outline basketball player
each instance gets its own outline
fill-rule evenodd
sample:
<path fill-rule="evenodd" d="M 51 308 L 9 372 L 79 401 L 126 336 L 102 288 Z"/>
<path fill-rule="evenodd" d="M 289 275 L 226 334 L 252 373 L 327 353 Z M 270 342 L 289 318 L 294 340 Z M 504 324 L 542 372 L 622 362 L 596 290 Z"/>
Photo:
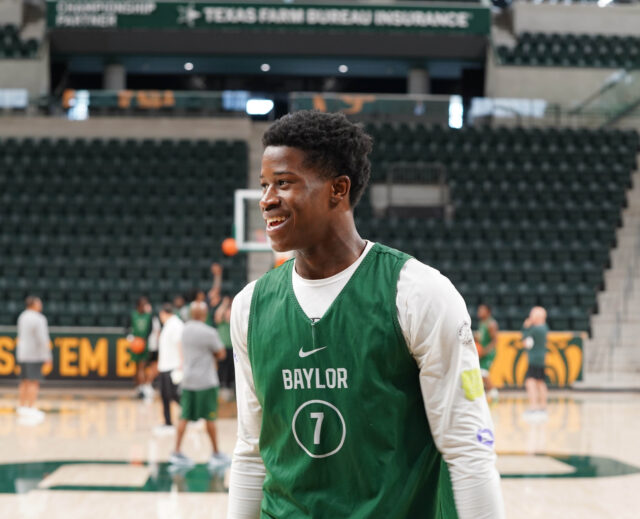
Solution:
<path fill-rule="evenodd" d="M 214 262 L 211 266 L 212 280 L 212 285 L 210 289 L 207 294 L 208 303 L 211 308 L 216 308 L 220 303 L 222 298 L 221 293 L 222 279 L 223 271 L 223 267 L 218 263 Z"/>
<path fill-rule="evenodd" d="M 495 358 L 496 352 L 496 345 L 498 330 L 498 324 L 492 315 L 491 308 L 486 304 L 479 304 L 477 311 L 477 315 L 479 322 L 479 326 L 476 339 L 480 347 L 479 355 L 480 359 L 480 365 L 485 391 L 487 391 L 490 399 L 495 400 L 498 398 L 498 390 L 492 386 L 489 375 L 490 368 Z"/>
<path fill-rule="evenodd" d="M 174 307 L 176 315 L 180 317 L 183 322 L 186 322 L 189 318 L 189 307 L 186 303 L 185 298 L 181 295 L 176 295 L 173 299 L 172 303 Z"/>
<path fill-rule="evenodd" d="M 228 296 L 224 296 L 221 303 L 215 311 L 214 316 L 214 320 L 215 326 L 221 340 L 225 347 L 227 353 L 226 357 L 218 361 L 218 371 L 221 389 L 221 398 L 227 401 L 234 400 L 235 384 L 235 377 L 230 330 L 231 305 L 232 299 Z"/>
<path fill-rule="evenodd" d="M 295 257 L 247 286 L 233 301 L 231 329 L 235 357 L 238 412 L 238 435 L 230 477 L 228 517 L 232 519 L 283 518 L 348 519 L 500 519 L 504 517 L 499 477 L 495 467 L 494 438 L 466 304 L 449 281 L 435 270 L 400 252 L 359 237 L 352 213 L 370 177 L 371 138 L 342 115 L 302 111 L 281 118 L 265 132 L 261 174 L 263 194 L 259 204 L 275 251 L 295 250 Z"/>
<path fill-rule="evenodd" d="M 128 323 L 128 337 L 130 342 L 136 337 L 142 339 L 145 344 L 143 352 L 135 352 L 129 349 L 131 361 L 136 364 L 136 371 L 134 377 L 138 398 L 153 397 L 153 390 L 148 380 L 146 371 L 149 355 L 149 351 L 147 341 L 152 329 L 152 307 L 147 297 L 141 296 L 137 300 L 135 309 L 130 313 Z"/>
<path fill-rule="evenodd" d="M 547 388 L 545 380 L 545 359 L 547 348 L 547 336 L 549 329 L 546 323 L 547 313 L 543 307 L 537 306 L 532 308 L 529 317 L 524 321 L 522 333 L 524 346 L 528 351 L 529 366 L 525 378 L 525 385 L 529 401 L 529 408 L 526 414 L 527 418 L 546 418 L 547 396 Z"/>
<path fill-rule="evenodd" d="M 145 371 L 146 377 L 146 384 L 144 392 L 145 399 L 153 400 L 155 395 L 154 392 L 153 385 L 158 376 L 158 355 L 159 337 L 161 332 L 162 326 L 158 315 L 153 315 L 151 321 L 151 330 L 147 344 L 149 353 L 147 361 L 147 366 Z"/>

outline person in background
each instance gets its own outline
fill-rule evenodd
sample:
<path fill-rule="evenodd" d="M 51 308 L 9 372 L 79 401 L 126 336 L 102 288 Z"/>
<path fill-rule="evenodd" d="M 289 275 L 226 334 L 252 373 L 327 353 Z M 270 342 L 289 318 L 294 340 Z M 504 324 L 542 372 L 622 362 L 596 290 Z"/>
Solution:
<path fill-rule="evenodd" d="M 175 309 L 175 313 L 185 322 L 189 319 L 189 306 L 186 304 L 185 299 L 182 295 L 178 295 L 173 298 L 173 305 Z"/>
<path fill-rule="evenodd" d="M 223 360 L 226 356 L 226 350 L 216 330 L 204 323 L 209 310 L 204 302 L 193 302 L 190 306 L 191 319 L 184 325 L 182 336 L 183 368 L 182 391 L 181 400 L 182 414 L 177 430 L 175 450 L 170 457 L 170 463 L 177 466 L 186 467 L 193 466 L 194 462 L 181 452 L 181 444 L 189 421 L 205 420 L 207 432 L 211 441 L 213 452 L 208 464 L 209 468 L 213 469 L 230 464 L 230 458 L 218 450 L 215 422 L 218 408 L 218 391 L 219 383 L 214 359 Z"/>
<path fill-rule="evenodd" d="M 171 402 L 180 403 L 178 388 L 179 381 L 177 376 L 180 372 L 182 361 L 181 341 L 184 324 L 180 318 L 175 314 L 173 306 L 169 303 L 164 303 L 159 313 L 159 319 L 163 326 L 159 336 L 158 355 L 158 376 L 162 401 L 164 420 L 164 425 L 156 429 L 157 433 L 173 431 L 171 412 Z"/>
<path fill-rule="evenodd" d="M 477 315 L 479 322 L 479 328 L 476 334 L 476 341 L 479 346 L 478 351 L 484 387 L 490 400 L 497 400 L 498 396 L 498 390 L 491 384 L 489 373 L 496 354 L 496 345 L 499 327 L 497 321 L 493 318 L 491 309 L 489 305 L 483 303 L 478 306 Z"/>
<path fill-rule="evenodd" d="M 146 392 L 145 397 L 148 399 L 152 399 L 154 395 L 153 384 L 158 375 L 158 354 L 159 338 L 162 327 L 159 316 L 155 315 L 152 317 L 151 332 L 148 339 L 148 351 L 149 349 L 148 366 L 146 371 L 147 377 L 147 383 L 152 389 Z"/>
<path fill-rule="evenodd" d="M 213 278 L 212 285 L 211 289 L 207 292 L 207 297 L 210 308 L 216 308 L 220 303 L 222 298 L 221 295 L 221 290 L 223 270 L 222 266 L 218 263 L 213 262 L 211 266 L 211 271 Z"/>
<path fill-rule="evenodd" d="M 25 301 L 26 308 L 20 315 L 17 322 L 17 361 L 20 365 L 19 404 L 17 408 L 17 413 L 22 420 L 34 425 L 43 421 L 45 416 L 36 406 L 36 401 L 39 393 L 40 383 L 43 379 L 43 365 L 48 371 L 52 364 L 52 358 L 47 318 L 42 314 L 43 306 L 40 298 L 33 296 L 28 296 Z"/>
<path fill-rule="evenodd" d="M 231 309 L 232 299 L 228 296 L 224 296 L 214 315 L 214 322 L 221 340 L 227 351 L 226 357 L 218 362 L 218 372 L 220 380 L 221 396 L 228 401 L 232 401 L 235 391 L 235 372 L 233 359 L 230 326 Z"/>
<path fill-rule="evenodd" d="M 203 302 L 208 304 L 210 309 L 214 309 L 221 303 L 222 266 L 217 263 L 212 263 L 211 268 L 213 279 L 211 288 L 207 291 L 197 288 L 190 290 L 187 294 L 187 303 L 184 307 L 180 315 L 184 322 L 190 319 L 190 303 L 195 302 L 199 303 Z M 210 326 L 214 326 L 214 316 L 209 312 L 205 322 Z"/>
<path fill-rule="evenodd" d="M 531 309 L 529 317 L 524 322 L 522 332 L 523 344 L 528 353 L 529 366 L 525 378 L 525 385 L 529 401 L 529 408 L 524 415 L 528 418 L 545 420 L 547 416 L 547 388 L 545 380 L 545 360 L 547 349 L 547 336 L 549 329 L 546 323 L 547 313 L 543 307 L 537 306 Z"/>
<path fill-rule="evenodd" d="M 149 356 L 148 339 L 152 329 L 152 307 L 147 297 L 141 296 L 137 300 L 135 309 L 130 313 L 126 327 L 128 331 L 127 337 L 130 343 L 137 338 L 144 341 L 144 350 L 135 353 L 132 349 L 128 349 L 131 360 L 136 366 L 136 370 L 134 378 L 138 398 L 151 398 L 153 395 L 153 390 L 147 376 L 147 368 Z"/>

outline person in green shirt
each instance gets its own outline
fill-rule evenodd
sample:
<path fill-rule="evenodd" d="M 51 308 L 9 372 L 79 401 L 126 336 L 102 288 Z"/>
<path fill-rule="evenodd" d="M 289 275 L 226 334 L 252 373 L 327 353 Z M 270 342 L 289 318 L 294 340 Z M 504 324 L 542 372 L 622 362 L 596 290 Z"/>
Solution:
<path fill-rule="evenodd" d="M 493 318 L 491 309 L 489 305 L 483 303 L 478 306 L 477 315 L 479 322 L 479 327 L 476 333 L 476 339 L 482 374 L 484 387 L 487 394 L 490 399 L 495 400 L 498 398 L 498 393 L 497 388 L 493 387 L 490 380 L 490 369 L 496 354 L 496 343 L 499 329 L 497 321 Z"/>
<path fill-rule="evenodd" d="M 525 385 L 529 401 L 528 417 L 538 417 L 542 418 L 546 417 L 547 397 L 547 388 L 545 380 L 545 358 L 547 350 L 547 336 L 549 329 L 546 323 L 547 315 L 546 311 L 543 307 L 537 306 L 532 309 L 528 318 L 524 321 L 522 333 L 524 346 L 528 351 L 529 366 L 525 378 Z"/>
<path fill-rule="evenodd" d="M 131 361 L 136 364 L 136 369 L 134 377 L 134 381 L 136 385 L 136 390 L 139 398 L 150 397 L 154 394 L 148 378 L 146 369 L 149 361 L 149 356 L 148 339 L 152 329 L 152 308 L 147 296 L 140 296 L 136 303 L 136 307 L 128 316 L 127 334 L 130 344 L 135 339 L 143 340 L 144 348 L 140 351 L 135 351 L 131 348 L 128 349 L 130 355 Z"/>

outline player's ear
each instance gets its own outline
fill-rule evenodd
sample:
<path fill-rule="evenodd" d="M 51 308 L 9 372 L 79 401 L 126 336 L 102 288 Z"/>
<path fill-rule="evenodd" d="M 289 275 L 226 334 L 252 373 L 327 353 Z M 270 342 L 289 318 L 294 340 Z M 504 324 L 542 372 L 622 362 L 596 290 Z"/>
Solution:
<path fill-rule="evenodd" d="M 331 199 L 332 205 L 337 205 L 344 200 L 348 200 L 351 184 L 350 178 L 346 175 L 342 175 L 332 179 L 331 190 Z"/>

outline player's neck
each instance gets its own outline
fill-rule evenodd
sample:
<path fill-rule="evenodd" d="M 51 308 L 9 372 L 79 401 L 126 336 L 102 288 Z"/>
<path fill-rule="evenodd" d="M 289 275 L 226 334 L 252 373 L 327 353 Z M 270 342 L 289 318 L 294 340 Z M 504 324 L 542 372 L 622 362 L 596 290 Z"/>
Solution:
<path fill-rule="evenodd" d="M 296 261 L 295 265 L 296 271 L 303 279 L 322 279 L 330 277 L 346 269 L 358 259 L 366 247 L 366 241 L 359 236 L 352 219 L 336 229 L 329 229 L 322 241 L 309 248 L 296 251 Z"/>

